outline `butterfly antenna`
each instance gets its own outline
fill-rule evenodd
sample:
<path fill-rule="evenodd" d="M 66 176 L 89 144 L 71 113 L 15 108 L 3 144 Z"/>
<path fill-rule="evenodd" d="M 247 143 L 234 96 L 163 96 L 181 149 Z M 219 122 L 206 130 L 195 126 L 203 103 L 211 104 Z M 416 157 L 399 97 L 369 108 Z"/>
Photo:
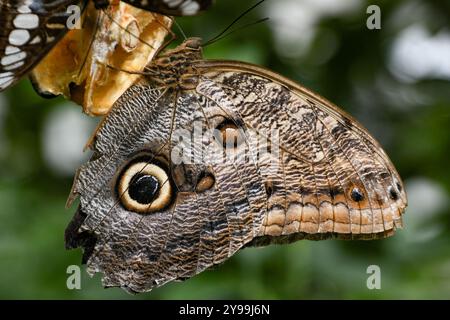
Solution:
<path fill-rule="evenodd" d="M 187 37 L 180 25 L 179 25 L 175 19 L 173 21 L 177 28 L 180 32 L 184 39 L 185 40 L 187 40 Z"/>
<path fill-rule="evenodd" d="M 227 31 L 241 19 L 246 15 L 264 2 L 266 0 L 261 0 L 246 10 L 242 13 L 236 18 L 221 32 L 217 35 L 211 39 L 207 41 L 203 44 L 203 46 L 207 45 L 213 42 L 217 39 L 222 37 Z"/>
<path fill-rule="evenodd" d="M 253 26 L 260 23 L 263 23 L 269 20 L 269 19 L 270 18 L 266 17 L 250 23 L 248 23 L 237 28 L 233 30 L 232 30 L 225 34 L 217 38 L 217 36 L 212 42 L 211 40 L 202 45 L 204 47 L 205 47 L 223 39 L 224 38 L 236 32 L 237 31 L 242 30 L 249 27 Z"/>

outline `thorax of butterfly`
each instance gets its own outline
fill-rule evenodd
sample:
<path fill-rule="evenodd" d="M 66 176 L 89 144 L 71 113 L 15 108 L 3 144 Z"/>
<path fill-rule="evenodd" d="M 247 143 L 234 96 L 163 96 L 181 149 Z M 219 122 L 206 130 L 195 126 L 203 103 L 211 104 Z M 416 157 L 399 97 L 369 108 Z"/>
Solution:
<path fill-rule="evenodd" d="M 202 59 L 201 38 L 190 38 L 181 45 L 173 50 L 169 50 L 156 59 L 146 68 L 145 73 L 155 82 L 172 89 L 185 90 L 194 89 L 198 83 L 199 71 L 195 69 L 194 62 Z"/>

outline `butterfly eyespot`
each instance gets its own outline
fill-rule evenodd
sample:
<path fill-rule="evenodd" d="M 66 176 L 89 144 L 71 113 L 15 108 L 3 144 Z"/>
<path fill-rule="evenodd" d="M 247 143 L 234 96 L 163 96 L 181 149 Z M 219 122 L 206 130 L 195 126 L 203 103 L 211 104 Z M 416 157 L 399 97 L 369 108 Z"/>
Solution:
<path fill-rule="evenodd" d="M 242 131 L 236 124 L 229 120 L 225 120 L 225 121 L 218 125 L 215 131 L 215 136 L 217 140 L 223 147 L 227 149 L 227 148 L 234 149 L 239 147 L 243 141 L 243 136 Z"/>
<path fill-rule="evenodd" d="M 127 210 L 142 213 L 149 213 L 162 210 L 170 204 L 172 198 L 173 192 L 169 177 L 165 169 L 155 163 L 140 161 L 128 166 L 119 177 L 117 185 L 117 191 L 120 202 Z"/>
<path fill-rule="evenodd" d="M 196 187 L 196 192 L 200 192 L 199 193 L 206 191 L 210 189 L 214 186 L 215 182 L 215 179 L 213 175 L 212 174 L 205 172 L 207 173 L 203 173 L 198 180 Z"/>
<path fill-rule="evenodd" d="M 395 190 L 393 186 L 391 186 L 388 188 L 389 196 L 392 200 L 397 200 L 399 199 L 399 195 L 397 191 Z"/>
<path fill-rule="evenodd" d="M 350 194 L 352 200 L 356 202 L 359 202 L 363 200 L 364 199 L 364 195 L 357 187 L 353 188 Z"/>

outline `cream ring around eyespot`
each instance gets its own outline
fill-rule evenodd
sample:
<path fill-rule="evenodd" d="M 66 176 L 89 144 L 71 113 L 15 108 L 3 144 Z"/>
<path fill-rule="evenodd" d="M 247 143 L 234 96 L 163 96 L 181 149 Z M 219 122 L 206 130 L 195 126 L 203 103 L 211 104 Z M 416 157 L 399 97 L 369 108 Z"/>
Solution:
<path fill-rule="evenodd" d="M 172 192 L 172 188 L 167 173 L 160 167 L 154 164 L 143 162 L 138 162 L 127 168 L 120 178 L 117 189 L 120 200 L 127 210 L 143 213 L 149 213 L 161 210 L 168 205 L 171 200 Z M 149 204 L 143 204 L 131 198 L 128 191 L 129 189 L 130 183 L 133 177 L 138 174 L 154 176 L 159 184 L 159 189 L 157 193 L 157 197 Z"/>

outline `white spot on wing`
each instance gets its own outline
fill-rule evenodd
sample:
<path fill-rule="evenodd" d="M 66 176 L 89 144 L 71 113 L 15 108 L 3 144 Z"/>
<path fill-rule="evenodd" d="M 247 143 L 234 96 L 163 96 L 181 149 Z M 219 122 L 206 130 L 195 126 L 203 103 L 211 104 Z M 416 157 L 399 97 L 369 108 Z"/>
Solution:
<path fill-rule="evenodd" d="M 18 7 L 18 12 L 21 13 L 30 13 L 32 12 L 30 8 L 30 7 L 33 3 L 33 0 L 23 0 L 25 1 L 21 1 L 20 5 Z"/>
<path fill-rule="evenodd" d="M 4 66 L 10 65 L 19 61 L 25 59 L 26 55 L 27 54 L 23 51 L 10 55 L 5 56 L 1 59 L 1 63 L 3 67 Z"/>
<path fill-rule="evenodd" d="M 195 14 L 199 11 L 200 7 L 198 3 L 197 2 L 189 1 L 189 0 L 185 2 L 180 6 L 181 11 L 183 15 L 191 15 Z"/>
<path fill-rule="evenodd" d="M 20 61 L 16 63 L 11 65 L 5 66 L 2 68 L 5 70 L 13 70 L 18 68 L 24 65 L 24 61 Z"/>
<path fill-rule="evenodd" d="M 34 37 L 30 42 L 30 44 L 36 44 L 41 42 L 41 37 L 38 35 Z"/>
<path fill-rule="evenodd" d="M 180 5 L 183 0 L 164 0 L 164 1 L 168 6 L 170 8 L 174 8 Z"/>
<path fill-rule="evenodd" d="M 20 49 L 14 46 L 7 46 L 5 50 L 5 54 L 7 55 L 15 53 L 20 51 Z"/>
<path fill-rule="evenodd" d="M 24 44 L 29 40 L 30 36 L 29 32 L 26 30 L 18 29 L 20 30 L 14 30 L 10 32 L 9 37 L 9 43 L 13 45 L 20 46 Z"/>
<path fill-rule="evenodd" d="M 7 87 L 13 82 L 14 78 L 14 77 L 11 72 L 6 72 L 4 73 L 0 73 L 0 88 L 3 89 Z M 5 75 L 7 76 L 4 76 Z"/>
<path fill-rule="evenodd" d="M 30 8 L 26 5 L 22 5 L 18 7 L 17 11 L 20 13 L 25 13 L 23 14 L 30 13 L 32 12 Z"/>
<path fill-rule="evenodd" d="M 39 19 L 37 15 L 33 14 L 20 14 L 15 17 L 13 23 L 16 28 L 29 29 L 34 29 L 38 27 L 39 25 Z"/>

